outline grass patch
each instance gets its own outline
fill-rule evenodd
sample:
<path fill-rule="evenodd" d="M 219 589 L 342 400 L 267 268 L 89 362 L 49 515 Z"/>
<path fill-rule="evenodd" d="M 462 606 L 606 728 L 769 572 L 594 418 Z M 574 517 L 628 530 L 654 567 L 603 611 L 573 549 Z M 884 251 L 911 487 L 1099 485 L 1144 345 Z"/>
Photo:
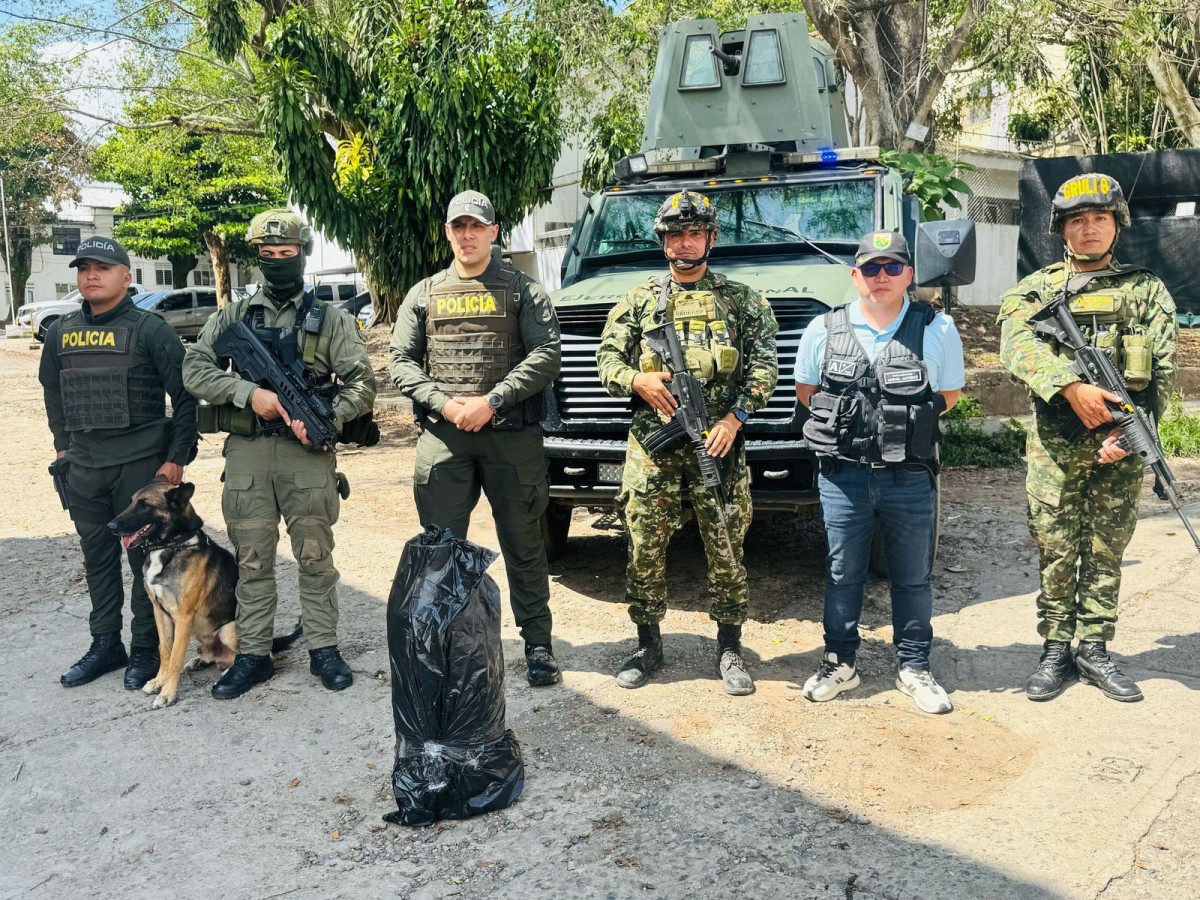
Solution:
<path fill-rule="evenodd" d="M 941 464 L 946 467 L 961 466 L 977 466 L 987 468 L 1019 466 L 1025 448 L 1026 430 L 1016 419 L 1010 419 L 997 431 L 989 433 L 984 430 L 982 409 L 978 399 L 963 395 L 955 406 L 943 416 L 945 432 L 940 449 Z"/>
<path fill-rule="evenodd" d="M 1159 434 L 1164 453 L 1169 457 L 1200 457 L 1200 416 L 1192 415 L 1185 412 L 1180 394 L 1174 394 L 1171 399 L 1166 413 L 1159 423 Z"/>

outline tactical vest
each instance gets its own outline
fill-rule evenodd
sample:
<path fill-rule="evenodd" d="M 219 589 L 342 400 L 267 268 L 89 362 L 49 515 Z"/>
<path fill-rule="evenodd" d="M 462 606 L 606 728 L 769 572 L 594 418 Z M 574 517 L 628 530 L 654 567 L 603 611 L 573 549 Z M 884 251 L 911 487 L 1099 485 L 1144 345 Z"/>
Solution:
<path fill-rule="evenodd" d="M 139 349 L 140 332 L 150 313 L 131 309 L 104 324 L 88 323 L 82 311 L 65 316 L 55 337 L 55 350 L 60 366 L 60 393 L 68 432 L 98 429 L 121 429 L 166 418 L 166 394 L 151 359 Z"/>
<path fill-rule="evenodd" d="M 924 331 L 937 314 L 926 303 L 912 302 L 892 339 L 872 364 L 852 330 L 847 305 L 826 314 L 826 343 L 819 391 L 813 396 L 803 434 L 810 448 L 820 456 L 841 457 L 863 462 L 896 464 L 917 463 L 936 468 L 936 444 L 942 435 L 938 418 L 945 405 L 931 387 L 923 353 Z"/>
<path fill-rule="evenodd" d="M 521 273 L 507 266 L 492 264 L 477 278 L 462 279 L 450 268 L 426 280 L 425 291 L 426 301 L 427 371 L 439 389 L 450 395 L 485 395 L 498 385 L 525 355 L 516 303 L 521 285 Z M 500 411 L 507 427 L 514 428 L 539 422 L 543 412 L 541 394 L 520 403 L 517 409 Z"/>
<path fill-rule="evenodd" d="M 1141 267 L 1130 266 L 1091 272 L 1093 280 L 1069 300 L 1069 307 L 1073 317 L 1090 344 L 1105 351 L 1122 377 L 1134 401 L 1145 408 L 1150 400 L 1147 390 L 1151 383 L 1153 368 L 1151 337 L 1146 327 L 1138 321 L 1132 285 L 1125 279 L 1116 284 L 1101 285 L 1097 280 L 1150 271 Z M 1057 396 L 1048 402 L 1034 396 L 1034 411 L 1045 419 L 1068 420 L 1075 416 L 1066 401 Z M 1073 355 L 1055 341 L 1048 340 L 1051 350 L 1057 355 L 1073 363 Z M 1048 303 L 1057 295 L 1057 291 L 1049 297 L 1041 298 Z M 1090 273 L 1074 273 L 1082 276 Z"/>
<path fill-rule="evenodd" d="M 739 336 L 731 331 L 729 323 L 730 311 L 729 306 L 716 290 L 685 290 L 673 293 L 666 297 L 664 319 L 673 321 L 682 348 L 689 373 L 706 383 L 726 382 L 740 377 L 742 358 Z M 636 364 L 641 372 L 666 372 L 662 359 L 643 342 L 641 352 Z M 670 276 L 664 284 L 660 283 L 660 292 L 664 287 L 669 292 Z M 664 298 L 660 297 L 660 307 Z"/>

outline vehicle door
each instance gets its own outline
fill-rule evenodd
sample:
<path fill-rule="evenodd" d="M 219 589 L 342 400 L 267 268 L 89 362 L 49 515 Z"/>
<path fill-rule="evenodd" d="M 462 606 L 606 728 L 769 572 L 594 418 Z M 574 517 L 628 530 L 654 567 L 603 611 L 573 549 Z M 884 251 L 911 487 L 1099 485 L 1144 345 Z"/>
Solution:
<path fill-rule="evenodd" d="M 154 309 L 181 337 L 188 334 L 193 321 L 192 311 L 194 302 L 193 293 L 189 290 L 170 291 L 158 302 Z"/>
<path fill-rule="evenodd" d="M 217 312 L 218 306 L 217 293 L 215 289 L 197 289 L 194 293 L 196 299 L 192 315 L 191 331 L 189 336 L 198 337 L 209 317 Z"/>

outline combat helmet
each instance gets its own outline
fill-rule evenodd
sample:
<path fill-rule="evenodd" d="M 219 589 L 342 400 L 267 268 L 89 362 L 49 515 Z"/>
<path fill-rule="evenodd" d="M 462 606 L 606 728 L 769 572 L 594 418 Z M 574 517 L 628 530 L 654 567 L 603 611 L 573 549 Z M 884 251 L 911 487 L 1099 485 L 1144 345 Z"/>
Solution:
<path fill-rule="evenodd" d="M 1120 184 L 1115 178 L 1101 173 L 1087 173 L 1067 180 L 1058 189 L 1052 202 L 1049 230 L 1051 234 L 1061 235 L 1063 220 L 1083 210 L 1105 210 L 1113 212 L 1118 227 L 1129 226 L 1131 221 L 1128 207 Z"/>
<path fill-rule="evenodd" d="M 664 233 L 686 231 L 695 227 L 717 233 L 719 229 L 715 207 L 707 196 L 693 191 L 682 191 L 673 195 L 663 202 L 656 214 L 654 221 L 654 231 L 661 238 Z"/>
<path fill-rule="evenodd" d="M 255 246 L 266 244 L 296 244 L 301 246 L 305 256 L 311 255 L 314 244 L 314 232 L 299 215 L 286 209 L 271 209 L 260 213 L 251 220 L 246 237 L 247 242 Z"/>

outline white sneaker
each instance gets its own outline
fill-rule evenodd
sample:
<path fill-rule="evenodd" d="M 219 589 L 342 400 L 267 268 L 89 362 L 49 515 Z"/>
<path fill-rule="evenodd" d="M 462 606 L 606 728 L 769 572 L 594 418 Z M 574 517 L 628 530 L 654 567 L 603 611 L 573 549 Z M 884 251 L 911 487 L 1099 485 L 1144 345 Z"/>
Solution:
<path fill-rule="evenodd" d="M 839 663 L 837 653 L 827 652 L 817 673 L 808 679 L 803 688 L 803 694 L 809 701 L 822 702 L 832 700 L 841 692 L 854 689 L 859 686 L 860 680 L 855 668 L 849 664 Z"/>
<path fill-rule="evenodd" d="M 913 669 L 903 665 L 898 670 L 895 684 L 896 688 L 913 699 L 916 705 L 921 711 L 932 714 L 942 714 L 952 712 L 953 706 L 945 691 L 936 681 L 930 671 Z"/>

